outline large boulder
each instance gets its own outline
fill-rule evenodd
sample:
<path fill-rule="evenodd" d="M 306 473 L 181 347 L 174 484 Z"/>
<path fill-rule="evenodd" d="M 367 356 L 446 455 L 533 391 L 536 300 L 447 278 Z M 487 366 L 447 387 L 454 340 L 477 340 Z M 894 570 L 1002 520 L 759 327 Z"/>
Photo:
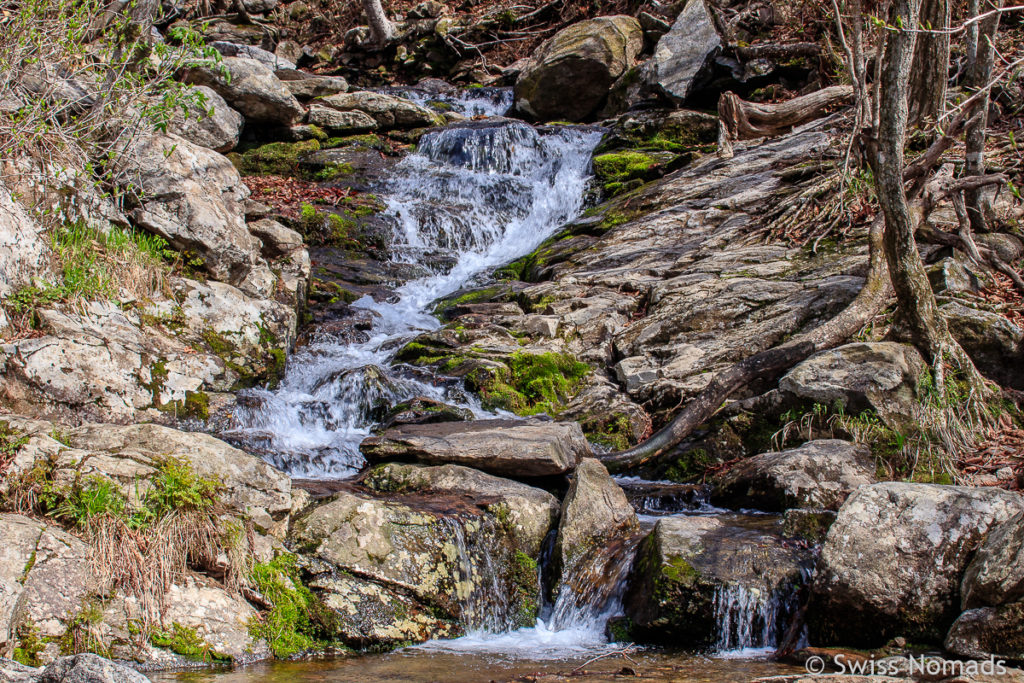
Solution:
<path fill-rule="evenodd" d="M 562 474 L 575 468 L 581 459 L 590 453 L 589 445 L 577 424 L 530 420 L 491 419 L 468 422 L 404 425 L 363 441 L 360 447 L 365 457 L 371 462 L 391 460 L 412 460 L 427 464 L 459 464 L 502 476 L 521 477 L 536 477 Z"/>
<path fill-rule="evenodd" d="M 18 287 L 28 283 L 31 277 L 38 274 L 46 266 L 47 245 L 42 241 L 43 229 L 40 223 L 34 220 L 19 203 L 15 202 L 7 188 L 0 183 L 0 272 L 4 273 L 0 281 L 0 296 L 7 297 Z"/>
<path fill-rule="evenodd" d="M 182 75 L 184 81 L 196 85 L 207 86 L 216 91 L 249 121 L 255 123 L 270 123 L 288 126 L 303 117 L 304 109 L 288 89 L 274 74 L 273 70 L 259 61 L 242 57 L 226 57 L 219 64 L 197 66 L 186 69 Z"/>
<path fill-rule="evenodd" d="M 791 600 L 810 572 L 811 553 L 752 523 L 746 526 L 736 525 L 726 518 L 701 516 L 674 516 L 661 519 L 641 546 L 635 564 L 633 581 L 625 600 L 625 612 L 632 622 L 634 637 L 650 641 L 685 645 L 688 649 L 717 645 L 726 649 L 747 646 L 775 646 L 798 607 Z M 740 633 L 746 626 L 751 628 L 745 639 Z"/>
<path fill-rule="evenodd" d="M 1024 330 L 999 314 L 970 307 L 955 301 L 940 306 L 940 311 L 946 320 L 950 332 L 984 374 L 1002 385 L 1024 390 L 1024 377 L 1018 368 L 1024 359 Z"/>
<path fill-rule="evenodd" d="M 320 127 L 329 133 L 340 135 L 347 135 L 364 132 L 376 129 L 378 125 L 376 119 L 361 111 L 354 110 L 344 111 L 314 103 L 310 107 L 308 117 L 309 123 Z"/>
<path fill-rule="evenodd" d="M 692 95 L 698 88 L 711 60 L 722 49 L 722 41 L 715 27 L 705 0 L 693 0 L 687 4 L 670 29 L 657 43 L 649 66 L 648 79 L 651 84 L 657 87 L 675 103 L 680 104 Z"/>
<path fill-rule="evenodd" d="M 544 121 L 558 120 L 581 121 L 592 115 L 601 106 L 615 80 L 632 66 L 643 45 L 643 32 L 638 20 L 628 16 L 608 16 L 575 23 L 560 31 L 538 48 L 518 77 L 515 86 L 514 95 L 517 109 L 531 116 Z"/>
<path fill-rule="evenodd" d="M 997 659 L 1024 660 L 1024 602 L 1016 602 L 998 607 L 984 607 L 967 610 L 959 616 L 950 628 L 943 643 L 946 650 L 961 657 L 985 660 L 993 657 Z"/>
<path fill-rule="evenodd" d="M 59 658 L 44 669 L 39 679 L 39 683 L 149 683 L 149 679 L 133 669 L 91 653 L 85 653 Z"/>
<path fill-rule="evenodd" d="M 424 472 L 398 469 L 378 470 L 369 480 L 389 492 L 373 495 L 358 489 L 346 489 L 314 506 L 294 523 L 291 540 L 305 555 L 305 567 L 312 576 L 310 585 L 337 616 L 335 637 L 356 646 L 416 641 L 460 635 L 469 629 L 500 629 L 510 624 L 531 625 L 537 616 L 540 589 L 535 552 L 546 530 L 515 523 L 525 515 L 539 513 L 539 519 L 552 519 L 553 505 L 525 486 L 468 476 L 466 485 L 457 489 L 459 471 L 431 468 Z M 425 496 L 416 487 L 432 483 L 452 491 Z"/>
<path fill-rule="evenodd" d="M 873 408 L 885 421 L 897 423 L 913 419 L 918 405 L 917 384 L 927 365 L 913 346 L 891 342 L 857 342 L 815 354 L 792 369 L 779 381 L 779 388 L 798 399 L 823 404 L 830 408 L 840 403 L 848 415 Z"/>
<path fill-rule="evenodd" d="M 141 191 L 140 205 L 130 213 L 137 225 L 164 238 L 178 251 L 191 251 L 201 258 L 203 268 L 215 279 L 238 285 L 249 273 L 258 257 L 257 244 L 246 228 L 242 203 L 250 193 L 235 168 L 224 156 L 174 135 L 153 134 L 143 137 L 133 151 L 132 160 L 136 184 Z"/>
<path fill-rule="evenodd" d="M 405 99 L 390 95 L 366 91 L 340 93 L 321 98 L 317 103 L 341 112 L 360 112 L 374 120 L 381 130 L 390 130 L 398 128 L 413 128 L 443 125 L 444 119 L 435 112 Z"/>
<path fill-rule="evenodd" d="M 279 69 L 275 72 L 277 77 L 281 80 L 293 95 L 302 100 L 307 100 L 349 91 L 349 83 L 343 78 L 318 75 L 296 70 Z"/>
<path fill-rule="evenodd" d="M 225 57 L 234 57 L 250 59 L 257 61 L 275 72 L 280 69 L 295 70 L 295 63 L 267 50 L 252 45 L 236 43 L 225 41 L 213 41 L 208 45 Z"/>
<path fill-rule="evenodd" d="M 610 476 L 604 465 L 596 459 L 584 458 L 572 476 L 569 489 L 563 501 L 556 546 L 564 577 L 587 555 L 597 548 L 603 548 L 615 539 L 631 534 L 639 528 L 636 514 L 623 491 Z"/>
<path fill-rule="evenodd" d="M 965 569 L 987 532 L 1024 509 L 1024 501 L 1019 494 L 1002 490 L 888 482 L 859 488 L 847 499 L 830 529 L 821 555 L 808 612 L 812 643 L 872 647 L 880 645 L 898 635 L 919 642 L 940 642 L 960 610 L 960 582 Z"/>
<path fill-rule="evenodd" d="M 178 112 L 168 127 L 168 131 L 198 145 L 222 153 L 227 153 L 237 145 L 244 121 L 242 115 L 230 107 L 224 99 L 215 91 L 205 86 L 196 86 L 195 90 L 203 95 L 204 101 L 203 107 L 191 108 L 185 116 Z"/>
<path fill-rule="evenodd" d="M 715 504 L 782 512 L 790 508 L 821 508 L 837 510 L 851 493 L 858 488 L 875 482 L 874 468 L 869 447 L 838 440 L 817 440 L 786 451 L 761 454 L 741 461 L 713 480 L 712 500 Z"/>

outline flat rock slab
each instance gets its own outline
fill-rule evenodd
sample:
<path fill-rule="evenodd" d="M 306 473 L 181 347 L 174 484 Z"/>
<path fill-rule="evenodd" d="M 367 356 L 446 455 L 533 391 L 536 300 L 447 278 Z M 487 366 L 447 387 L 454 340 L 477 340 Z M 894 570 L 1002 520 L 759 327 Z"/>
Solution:
<path fill-rule="evenodd" d="M 528 420 L 494 419 L 467 422 L 414 425 L 404 425 L 363 441 L 360 448 L 367 460 L 374 463 L 395 460 L 411 460 L 426 464 L 459 464 L 502 476 L 521 477 L 536 477 L 562 474 L 575 469 L 582 457 L 590 455 L 590 448 L 578 424 Z"/>

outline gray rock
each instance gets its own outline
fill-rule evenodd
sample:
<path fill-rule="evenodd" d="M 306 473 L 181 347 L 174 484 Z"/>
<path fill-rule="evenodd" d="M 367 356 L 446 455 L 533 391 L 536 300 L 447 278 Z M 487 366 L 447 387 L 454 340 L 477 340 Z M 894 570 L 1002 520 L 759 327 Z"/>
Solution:
<path fill-rule="evenodd" d="M 710 61 L 722 47 L 722 41 L 716 30 L 708 8 L 703 0 L 690 1 L 677 18 L 669 32 L 660 38 L 656 46 L 650 63 L 649 82 L 678 104 L 683 102 L 695 92 Z"/>
<path fill-rule="evenodd" d="M 961 587 L 962 609 L 986 606 L 996 607 L 1024 600 L 1024 511 L 996 526 L 990 531 L 965 572 Z"/>
<path fill-rule="evenodd" d="M 249 273 L 257 260 L 257 244 L 246 228 L 241 202 L 250 194 L 234 166 L 223 156 L 173 135 L 153 134 L 142 138 L 133 151 L 131 159 L 142 194 L 141 205 L 131 212 L 132 219 L 141 227 L 162 237 L 180 251 L 192 251 L 203 259 L 203 268 L 216 279 L 236 285 Z"/>
<path fill-rule="evenodd" d="M 389 95 L 365 91 L 341 93 L 321 98 L 318 103 L 342 112 L 361 112 L 374 119 L 382 130 L 389 130 L 399 128 L 413 128 L 443 125 L 444 121 L 437 113 L 404 99 Z"/>
<path fill-rule="evenodd" d="M 264 14 L 273 10 L 279 6 L 279 0 L 242 0 L 242 4 L 246 12 L 253 14 Z"/>
<path fill-rule="evenodd" d="M 607 96 L 612 85 L 632 65 L 643 46 L 643 32 L 637 19 L 626 16 L 607 16 L 575 23 L 557 33 L 537 49 L 516 80 L 514 97 L 517 109 L 543 121 L 562 120 L 581 121 L 593 114 Z"/>
<path fill-rule="evenodd" d="M 290 255 L 304 247 L 304 241 L 302 235 L 272 219 L 264 218 L 248 223 L 248 231 L 262 242 L 264 256 L 274 257 Z"/>
<path fill-rule="evenodd" d="M 918 351 L 912 346 L 889 342 L 858 342 L 818 353 L 797 365 L 780 380 L 779 387 L 796 397 L 831 407 L 838 403 L 842 404 L 849 415 L 873 408 L 886 421 L 912 420 L 917 413 L 917 382 L 926 366 Z"/>
<path fill-rule="evenodd" d="M 997 607 L 983 607 L 967 610 L 959 616 L 950 628 L 944 642 L 945 649 L 956 656 L 982 660 L 992 657 L 1019 661 L 1024 659 L 1024 602 L 1017 602 Z"/>
<path fill-rule="evenodd" d="M 250 59 L 259 62 L 273 71 L 280 69 L 294 70 L 297 66 L 292 62 L 264 49 L 251 45 L 234 43 L 226 41 L 214 41 L 208 45 L 225 57 L 234 57 Z"/>
<path fill-rule="evenodd" d="M 1003 490 L 889 482 L 859 488 L 846 500 L 829 532 L 821 554 L 808 611 L 812 642 L 872 648 L 899 634 L 916 642 L 940 642 L 960 609 L 959 591 L 962 574 L 988 531 L 1024 509 L 1021 495 Z"/>
<path fill-rule="evenodd" d="M 556 548 L 561 563 L 563 579 L 575 569 L 582 559 L 596 549 L 604 548 L 613 541 L 629 535 L 639 529 L 636 515 L 624 492 L 611 478 L 603 464 L 592 458 L 584 458 L 572 476 L 569 489 L 562 504 Z"/>
<path fill-rule="evenodd" d="M 789 616 L 785 603 L 792 590 L 803 583 L 811 565 L 811 554 L 758 527 L 756 523 L 747 526 L 733 526 L 725 517 L 684 516 L 662 518 L 641 545 L 635 565 L 633 581 L 625 599 L 625 613 L 633 622 L 635 636 L 662 643 L 685 643 L 689 649 L 713 645 L 723 634 L 719 633 L 723 615 L 716 613 L 716 598 L 719 593 L 737 592 L 748 596 L 751 602 L 765 604 L 772 600 L 782 603 L 777 623 L 778 633 L 768 634 L 777 638 L 785 630 Z"/>
<path fill-rule="evenodd" d="M 985 375 L 1005 386 L 1018 389 L 1024 388 L 1024 377 L 1019 369 L 1024 357 L 1024 331 L 1004 317 L 996 313 L 973 308 L 958 302 L 942 304 L 940 311 L 945 319 L 951 333 Z"/>
<path fill-rule="evenodd" d="M 84 653 L 60 658 L 45 668 L 40 678 L 40 683 L 149 683 L 149 679 L 135 670 L 91 653 Z"/>
<path fill-rule="evenodd" d="M 216 91 L 249 121 L 256 123 L 272 123 L 287 126 L 301 118 L 305 112 L 293 95 L 265 64 L 255 60 L 239 57 L 227 57 L 218 65 L 191 67 L 184 72 L 183 81 L 197 85 L 205 85 Z M 222 68 L 228 70 L 229 79 L 221 72 Z"/>
<path fill-rule="evenodd" d="M 851 493 L 858 488 L 875 482 L 874 468 L 869 447 L 838 440 L 816 440 L 786 451 L 762 454 L 743 460 L 712 480 L 712 503 L 738 508 L 752 508 L 781 512 L 791 508 L 822 508 L 837 510 Z"/>
<path fill-rule="evenodd" d="M 0 683 L 38 683 L 44 669 L 27 666 L 6 658 L 0 656 Z"/>
<path fill-rule="evenodd" d="M 369 115 L 360 111 L 340 111 L 336 109 L 314 103 L 309 107 L 308 120 L 310 124 L 318 126 L 330 133 L 344 135 L 364 132 L 376 129 L 378 125 L 376 120 Z"/>
<path fill-rule="evenodd" d="M 837 515 L 835 511 L 819 509 L 788 509 L 783 516 L 783 526 L 782 533 L 784 537 L 801 539 L 816 544 L 823 543 L 831 526 L 835 521 Z"/>
<path fill-rule="evenodd" d="M 297 70 L 278 69 L 275 74 L 297 98 L 306 100 L 335 94 L 347 92 L 349 88 L 349 84 L 344 78 L 316 75 Z"/>
<path fill-rule="evenodd" d="M 469 422 L 455 422 L 421 425 L 406 425 L 364 440 L 360 448 L 370 463 L 396 459 L 410 459 L 427 464 L 460 464 L 502 476 L 531 477 L 561 474 L 574 469 L 581 459 L 590 453 L 590 447 L 577 424 L 527 420 L 492 419 Z"/>
<path fill-rule="evenodd" d="M 978 244 L 993 250 L 998 255 L 1000 259 L 1007 263 L 1014 263 L 1024 256 L 1024 242 L 1017 236 L 1004 233 L 984 233 L 975 235 L 975 239 Z"/>
<path fill-rule="evenodd" d="M 206 100 L 203 110 L 190 110 L 186 118 L 178 112 L 168 127 L 168 131 L 194 143 L 221 153 L 227 153 L 237 145 L 244 120 L 241 114 L 232 109 L 220 95 L 206 86 L 195 86 L 195 90 L 201 92 Z"/>
<path fill-rule="evenodd" d="M 43 227 L 29 215 L 19 203 L 15 202 L 7 188 L 0 183 L 0 270 L 4 275 L 0 280 L 0 295 L 7 296 L 20 286 L 28 283 L 32 277 L 42 272 L 46 265 L 46 256 L 49 250 L 42 238 Z"/>
<path fill-rule="evenodd" d="M 979 280 L 954 258 L 946 258 L 928 268 L 928 276 L 933 288 L 936 292 L 951 295 L 963 293 L 978 293 L 981 288 Z"/>

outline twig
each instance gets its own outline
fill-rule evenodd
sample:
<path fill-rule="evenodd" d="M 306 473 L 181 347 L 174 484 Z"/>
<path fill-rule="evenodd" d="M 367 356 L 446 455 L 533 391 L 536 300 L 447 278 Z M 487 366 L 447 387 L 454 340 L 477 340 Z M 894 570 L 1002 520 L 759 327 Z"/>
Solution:
<path fill-rule="evenodd" d="M 571 671 L 572 674 L 576 674 L 582 670 L 587 666 L 602 659 L 615 656 L 621 656 L 632 664 L 637 665 L 636 661 L 629 657 L 629 653 L 633 652 L 637 649 L 635 644 L 631 643 L 621 649 L 609 652 L 593 657 Z"/>

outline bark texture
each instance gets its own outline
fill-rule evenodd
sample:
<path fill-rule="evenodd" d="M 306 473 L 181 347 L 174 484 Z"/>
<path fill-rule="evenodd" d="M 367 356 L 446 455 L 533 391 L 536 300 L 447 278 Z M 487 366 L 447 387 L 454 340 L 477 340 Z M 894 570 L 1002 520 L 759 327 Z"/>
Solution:
<path fill-rule="evenodd" d="M 383 8 L 380 0 L 362 0 L 362 4 L 368 20 L 374 42 L 378 45 L 383 45 L 390 41 L 394 35 L 394 27 L 392 23 L 388 18 Z"/>

